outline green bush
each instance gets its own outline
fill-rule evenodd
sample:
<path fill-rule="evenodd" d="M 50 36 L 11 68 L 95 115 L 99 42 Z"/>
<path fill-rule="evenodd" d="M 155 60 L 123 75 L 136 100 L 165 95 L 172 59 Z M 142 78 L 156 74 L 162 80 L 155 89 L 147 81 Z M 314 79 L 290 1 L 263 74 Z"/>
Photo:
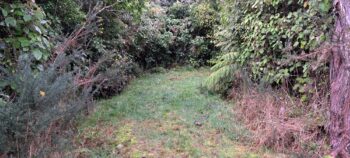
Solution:
<path fill-rule="evenodd" d="M 216 48 L 212 40 L 212 31 L 204 32 L 195 32 L 196 28 L 206 29 L 205 28 L 207 23 L 200 21 L 204 19 L 195 19 L 191 17 L 192 8 L 198 8 L 196 7 L 191 7 L 182 3 L 178 2 L 175 3 L 164 11 L 158 5 L 152 5 L 150 9 L 142 18 L 136 39 L 133 44 L 134 49 L 131 51 L 133 56 L 135 57 L 135 61 L 139 62 L 144 68 L 148 69 L 154 67 L 169 67 L 177 65 L 191 64 L 195 66 L 200 66 L 207 65 L 209 60 L 215 56 L 216 52 Z M 193 25 L 197 22 L 205 26 Z M 215 27 L 213 26 L 207 26 L 210 27 Z"/>
<path fill-rule="evenodd" d="M 78 76 L 78 72 L 68 71 L 70 68 L 62 65 L 68 65 L 64 63 L 69 62 L 69 58 L 64 56 L 59 56 L 52 65 L 37 73 L 31 69 L 32 64 L 28 58 L 20 58 L 18 68 L 13 72 L 9 72 L 2 68 L 1 74 L 3 74 L 0 79 L 0 89 L 6 89 L 9 87 L 14 90 L 5 104 L 0 106 L 0 153 L 14 153 L 20 157 L 28 157 L 30 144 L 35 148 L 39 149 L 31 156 L 42 156 L 46 155 L 44 151 L 51 147 L 45 145 L 46 142 L 37 142 L 43 133 L 49 128 L 52 123 L 56 123 L 55 128 L 63 126 L 79 114 L 81 110 L 85 109 L 90 105 L 91 95 L 91 88 L 78 86 L 76 85 L 75 80 Z"/>
<path fill-rule="evenodd" d="M 192 26 L 192 31 L 196 34 L 201 36 L 212 35 L 215 27 L 218 23 L 218 16 L 217 12 L 211 4 L 207 2 L 203 2 L 192 6 L 190 15 L 191 13 Z"/>
<path fill-rule="evenodd" d="M 167 14 L 171 16 L 173 16 L 173 18 L 177 19 L 181 19 L 188 18 L 190 14 L 190 10 L 189 5 L 184 4 L 179 2 L 174 3 L 172 6 L 169 7 L 168 12 Z"/>
<path fill-rule="evenodd" d="M 0 3 L 1 10 L 0 19 L 0 36 L 1 34 L 0 43 L 0 63 L 9 69 L 14 69 L 16 66 L 16 61 L 20 55 L 24 54 L 31 55 L 35 57 L 36 62 L 40 62 L 48 60 L 52 46 L 52 43 L 49 39 L 55 34 L 50 28 L 49 23 L 46 19 L 45 13 L 41 9 L 35 5 L 31 5 L 25 4 L 19 2 L 17 3 Z"/>
<path fill-rule="evenodd" d="M 1 62 L 0 81 L 0 127 L 0 153 L 20 155 L 20 157 L 27 157 L 29 146 L 33 145 L 37 150 L 33 156 L 42 157 L 47 156 L 47 151 L 56 146 L 44 141 L 40 140 L 54 122 L 54 128 L 61 131 L 63 126 L 70 121 L 91 103 L 93 95 L 97 97 L 107 97 L 120 92 L 127 84 L 134 74 L 138 73 L 137 67 L 126 53 L 122 42 L 124 37 L 120 34 L 129 29 L 119 31 L 120 26 L 125 26 L 117 19 L 121 16 L 115 16 L 112 25 L 117 27 L 102 26 L 110 29 L 108 33 L 116 32 L 116 36 L 107 36 L 99 31 L 105 31 L 99 29 L 88 38 L 80 40 L 64 53 L 70 57 L 52 55 L 53 44 L 62 42 L 65 38 L 52 31 L 50 26 L 53 26 L 58 33 L 70 33 L 74 28 L 78 27 L 85 17 L 84 9 L 75 1 L 37 1 L 37 3 L 44 7 L 44 11 L 33 3 L 23 3 L 16 1 L 15 3 L 5 2 L 0 2 L 1 8 L 0 21 L 0 58 Z M 100 15 L 102 19 L 102 24 L 109 23 L 109 14 L 105 13 Z M 56 131 L 51 131 L 50 136 L 54 136 Z M 111 54 L 111 58 L 103 59 Z M 88 83 L 80 86 L 81 82 Z M 61 7 L 61 12 L 56 11 Z"/>
<path fill-rule="evenodd" d="M 222 5 L 225 12 L 221 15 L 222 25 L 220 31 L 216 33 L 217 45 L 221 47 L 223 54 L 216 64 L 213 68 L 214 72 L 208 80 L 208 86 L 215 89 L 227 89 L 227 82 L 231 83 L 236 79 L 232 76 L 238 71 L 245 71 L 253 82 L 263 82 L 275 86 L 279 86 L 283 84 L 293 88 L 297 93 L 305 94 L 313 92 L 307 90 L 307 86 L 313 84 L 313 77 L 318 76 L 309 72 L 313 63 L 312 61 L 296 60 L 290 60 L 310 53 L 318 47 L 324 42 L 328 40 L 330 27 L 333 21 L 332 15 L 328 14 L 331 8 L 331 1 L 327 0 L 297 1 L 280 0 L 270 1 L 241 1 L 227 2 Z M 325 74 L 327 68 L 325 64 L 321 66 L 317 74 Z M 224 83 L 223 79 L 227 80 Z"/>
<path fill-rule="evenodd" d="M 39 4 L 43 9 L 51 18 L 50 20 L 54 21 L 53 25 L 56 29 L 63 29 L 57 31 L 62 31 L 65 33 L 67 33 L 73 30 L 76 26 L 80 24 L 85 20 L 86 14 L 82 9 L 82 5 L 81 7 L 75 0 L 37 0 L 37 4 Z"/>
<path fill-rule="evenodd" d="M 166 30 L 165 21 L 166 17 L 162 14 L 155 13 L 151 11 L 149 11 L 142 16 L 141 20 L 140 25 L 133 41 L 132 45 L 133 49 L 130 53 L 141 66 L 146 69 L 159 66 L 165 66 L 163 67 L 169 66 L 169 64 L 173 63 L 173 55 L 169 48 L 173 40 L 173 35 L 171 31 Z"/>
<path fill-rule="evenodd" d="M 210 60 L 214 57 L 215 57 L 217 51 L 214 44 L 211 39 L 205 38 L 206 37 L 196 36 L 191 42 L 191 53 L 190 58 L 192 62 L 191 64 L 194 66 L 198 67 L 201 66 L 208 65 Z"/>
<path fill-rule="evenodd" d="M 117 55 L 115 56 L 113 55 L 108 57 L 108 59 L 101 64 L 96 72 L 99 76 L 98 80 L 95 82 L 97 83 L 94 87 L 95 91 L 94 93 L 94 97 L 99 98 L 108 98 L 120 93 L 128 84 L 130 80 L 141 73 L 141 69 L 130 58 L 129 56 L 125 55 Z"/>
<path fill-rule="evenodd" d="M 214 4 L 204 1 L 197 4 L 194 4 L 191 8 L 190 16 L 191 22 L 190 33 L 191 31 L 192 36 L 195 35 L 191 42 L 191 60 L 193 65 L 197 66 L 210 65 L 209 61 L 214 58 L 217 54 L 217 47 L 215 46 L 213 37 L 215 28 L 219 24 L 218 13 L 219 10 L 215 9 Z"/>

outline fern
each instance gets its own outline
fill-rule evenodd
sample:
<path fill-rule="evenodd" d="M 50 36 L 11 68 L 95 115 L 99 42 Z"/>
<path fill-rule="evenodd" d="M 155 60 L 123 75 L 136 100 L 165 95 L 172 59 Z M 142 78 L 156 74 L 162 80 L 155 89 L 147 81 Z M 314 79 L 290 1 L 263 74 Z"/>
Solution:
<path fill-rule="evenodd" d="M 235 79 L 235 74 L 239 69 L 239 68 L 235 61 L 236 57 L 238 53 L 236 52 L 233 52 L 222 55 L 219 59 L 219 60 L 210 70 L 214 71 L 208 78 L 205 82 L 205 86 L 210 90 L 217 91 L 224 91 L 228 89 L 229 88 L 229 84 Z"/>

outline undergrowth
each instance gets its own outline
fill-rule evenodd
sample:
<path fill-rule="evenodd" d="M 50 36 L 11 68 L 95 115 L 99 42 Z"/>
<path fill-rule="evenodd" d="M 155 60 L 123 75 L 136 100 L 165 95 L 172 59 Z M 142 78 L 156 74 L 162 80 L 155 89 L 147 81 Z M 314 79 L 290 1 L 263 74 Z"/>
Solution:
<path fill-rule="evenodd" d="M 327 108 L 328 102 L 327 97 L 320 97 L 316 97 L 314 101 L 307 106 L 299 99 L 288 94 L 287 90 L 281 89 L 278 90 L 269 88 L 264 88 L 257 86 L 250 86 L 240 83 L 241 86 L 235 87 L 231 90 L 230 98 L 236 101 L 235 112 L 236 116 L 245 126 L 250 132 L 249 140 L 258 148 L 262 147 L 272 149 L 273 151 L 291 154 L 297 157 L 322 157 L 329 149 L 327 135 Z"/>

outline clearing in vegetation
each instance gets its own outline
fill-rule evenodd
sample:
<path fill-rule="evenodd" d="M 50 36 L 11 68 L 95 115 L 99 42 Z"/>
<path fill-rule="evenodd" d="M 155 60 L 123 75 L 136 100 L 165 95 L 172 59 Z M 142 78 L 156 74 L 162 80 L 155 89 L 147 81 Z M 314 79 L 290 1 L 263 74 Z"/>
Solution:
<path fill-rule="evenodd" d="M 158 0 L 0 0 L 0 157 L 193 157 L 284 157 L 259 151 L 251 154 L 249 149 L 266 149 L 280 153 L 294 154 L 302 158 L 350 158 L 350 74 L 348 70 L 350 63 L 350 0 Z M 206 67 L 198 70 L 186 68 L 170 69 L 182 66 L 201 67 L 212 66 L 210 74 Z M 234 101 L 234 105 L 223 100 L 213 93 Z M 68 156 L 56 156 L 65 153 L 73 145 Z M 93 100 L 100 100 L 96 110 Z M 110 100 L 101 100 L 122 94 Z M 84 113 L 89 120 L 84 120 Z M 125 91 L 131 81 L 132 85 Z"/>
<path fill-rule="evenodd" d="M 209 94 L 205 91 L 200 91 L 201 84 L 206 77 L 210 74 L 207 69 L 193 70 L 182 68 L 168 71 L 167 72 L 147 74 L 133 81 L 127 89 L 120 95 L 108 100 L 101 101 L 95 113 L 82 121 L 79 129 L 79 133 L 76 139 L 76 144 L 79 148 L 73 152 L 81 156 L 96 157 L 234 157 L 238 158 L 273 157 L 282 157 L 282 155 L 272 155 L 262 151 L 258 154 L 254 154 L 250 152 L 249 148 L 237 142 L 239 139 L 244 138 L 247 133 L 234 119 L 233 114 L 233 106 L 216 95 Z"/>

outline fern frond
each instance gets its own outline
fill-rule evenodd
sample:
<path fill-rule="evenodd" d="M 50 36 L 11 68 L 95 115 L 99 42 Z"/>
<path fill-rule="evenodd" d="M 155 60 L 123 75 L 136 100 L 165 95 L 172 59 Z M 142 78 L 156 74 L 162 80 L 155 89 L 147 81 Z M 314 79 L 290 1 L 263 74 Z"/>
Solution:
<path fill-rule="evenodd" d="M 218 91 L 227 90 L 229 85 L 233 81 L 235 77 L 235 73 L 239 70 L 238 64 L 236 62 L 238 52 L 232 52 L 224 54 L 220 57 L 218 62 L 210 69 L 214 71 L 207 79 L 204 83 L 209 90 Z"/>
<path fill-rule="evenodd" d="M 226 89 L 228 88 L 226 86 L 225 88 L 226 83 L 233 81 L 235 72 L 238 70 L 237 65 L 235 64 L 230 64 L 222 67 L 211 74 L 205 82 L 206 87 L 210 90 L 219 91 Z"/>
<path fill-rule="evenodd" d="M 223 55 L 219 58 L 219 62 L 216 63 L 211 69 L 212 71 L 216 71 L 221 68 L 228 65 L 233 64 L 235 61 L 236 55 L 237 57 L 237 52 L 231 52 Z"/>

